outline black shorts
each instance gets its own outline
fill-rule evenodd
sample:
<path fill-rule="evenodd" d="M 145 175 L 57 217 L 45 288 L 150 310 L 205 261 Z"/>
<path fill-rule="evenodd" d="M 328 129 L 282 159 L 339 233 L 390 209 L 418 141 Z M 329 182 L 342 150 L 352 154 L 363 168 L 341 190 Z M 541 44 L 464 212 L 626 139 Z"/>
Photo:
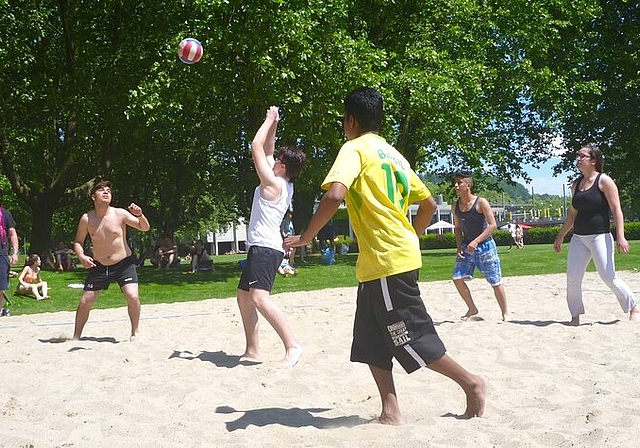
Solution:
<path fill-rule="evenodd" d="M 244 266 L 240 280 L 237 288 L 248 292 L 251 289 L 259 289 L 271 292 L 278 268 L 284 257 L 284 252 L 269 248 L 257 246 L 250 246 L 246 263 Z"/>
<path fill-rule="evenodd" d="M 350 360 L 354 362 L 360 362 L 386 370 L 392 370 L 392 359 L 394 356 L 406 372 L 410 373 L 439 359 L 445 354 L 446 348 L 436 332 L 433 322 L 426 310 L 417 282 L 418 270 L 370 281 L 359 284 Z"/>
<path fill-rule="evenodd" d="M 105 266 L 94 260 L 96 266 L 89 269 L 86 278 L 84 288 L 85 291 L 90 291 L 107 290 L 112 281 L 117 281 L 120 287 L 126 284 L 134 283 L 138 283 L 137 272 L 136 268 L 137 266 L 134 256 L 130 256 L 113 265 Z"/>

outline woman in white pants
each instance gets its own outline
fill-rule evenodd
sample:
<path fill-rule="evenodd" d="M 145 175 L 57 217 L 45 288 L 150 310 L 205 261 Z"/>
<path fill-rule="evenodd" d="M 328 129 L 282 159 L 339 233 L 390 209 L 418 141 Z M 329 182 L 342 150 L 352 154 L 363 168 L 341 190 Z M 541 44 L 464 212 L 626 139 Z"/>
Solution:
<path fill-rule="evenodd" d="M 624 234 L 624 222 L 617 187 L 613 180 L 603 172 L 604 159 L 601 150 L 593 144 L 588 144 L 580 149 L 576 157 L 576 165 L 582 175 L 572 184 L 572 203 L 567 217 L 554 243 L 554 251 L 559 252 L 566 234 L 573 229 L 567 261 L 567 301 L 571 317 L 570 325 L 579 325 L 581 315 L 585 312 L 583 303 L 582 282 L 589 261 L 593 259 L 599 276 L 614 293 L 623 311 L 628 314 L 631 321 L 640 321 L 640 310 L 636 299 L 631 289 L 615 272 L 614 254 L 614 241 L 610 229 L 610 215 L 612 215 L 615 226 L 617 247 L 623 253 L 628 253 L 629 245 Z"/>

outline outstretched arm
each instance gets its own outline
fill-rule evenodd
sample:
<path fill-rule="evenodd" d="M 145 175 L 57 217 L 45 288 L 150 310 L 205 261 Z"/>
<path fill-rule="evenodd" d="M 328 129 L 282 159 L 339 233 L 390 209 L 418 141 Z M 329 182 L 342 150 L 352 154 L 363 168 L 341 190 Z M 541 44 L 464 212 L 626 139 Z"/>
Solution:
<path fill-rule="evenodd" d="M 329 221 L 338 209 L 348 190 L 345 185 L 337 182 L 333 182 L 330 188 L 323 196 L 316 211 L 302 235 L 296 235 L 285 238 L 284 248 L 287 252 L 291 247 L 298 247 L 307 245 L 315 236 Z"/>
<path fill-rule="evenodd" d="M 280 184 L 277 180 L 273 170 L 274 164 L 275 138 L 279 116 L 278 108 L 272 105 L 267 111 L 265 119 L 263 123 L 256 133 L 252 142 L 251 149 L 253 161 L 258 175 L 260 179 L 261 194 L 264 199 L 271 200 L 277 198 L 280 194 Z"/>

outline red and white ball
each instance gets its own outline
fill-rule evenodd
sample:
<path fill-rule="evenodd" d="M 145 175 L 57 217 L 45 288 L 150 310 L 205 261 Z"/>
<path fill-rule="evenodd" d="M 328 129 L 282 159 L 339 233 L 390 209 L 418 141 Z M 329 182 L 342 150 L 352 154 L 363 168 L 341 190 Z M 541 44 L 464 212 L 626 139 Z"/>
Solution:
<path fill-rule="evenodd" d="M 202 45 L 198 40 L 191 38 L 186 38 L 180 42 L 178 51 L 178 55 L 180 59 L 183 63 L 190 64 L 194 64 L 198 62 L 201 58 L 203 54 L 203 49 Z"/>

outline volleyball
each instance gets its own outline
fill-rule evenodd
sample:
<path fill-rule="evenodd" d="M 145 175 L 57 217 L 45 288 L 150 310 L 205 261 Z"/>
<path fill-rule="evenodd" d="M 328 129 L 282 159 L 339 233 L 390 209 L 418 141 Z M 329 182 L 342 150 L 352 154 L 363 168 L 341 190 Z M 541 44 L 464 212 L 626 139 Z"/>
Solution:
<path fill-rule="evenodd" d="M 201 58 L 203 54 L 203 49 L 202 45 L 198 40 L 191 38 L 186 38 L 180 42 L 178 51 L 178 55 L 180 59 L 183 63 L 190 64 L 194 64 L 198 62 Z"/>

